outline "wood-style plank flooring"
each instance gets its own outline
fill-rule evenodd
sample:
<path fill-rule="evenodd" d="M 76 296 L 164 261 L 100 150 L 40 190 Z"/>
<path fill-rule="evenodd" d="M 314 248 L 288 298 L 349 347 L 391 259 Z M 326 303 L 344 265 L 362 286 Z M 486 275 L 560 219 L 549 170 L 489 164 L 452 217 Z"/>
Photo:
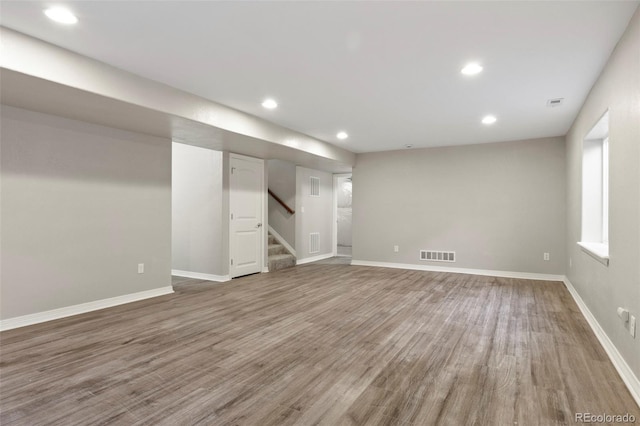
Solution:
<path fill-rule="evenodd" d="M 4 425 L 293 425 L 432 425 L 540 425 L 573 424 L 575 412 L 619 414 L 632 413 L 640 423 L 640 411 L 562 283 L 352 266 L 327 262 L 241 278 L 223 284 L 178 280 L 175 294 L 0 333 L 0 423 Z"/>

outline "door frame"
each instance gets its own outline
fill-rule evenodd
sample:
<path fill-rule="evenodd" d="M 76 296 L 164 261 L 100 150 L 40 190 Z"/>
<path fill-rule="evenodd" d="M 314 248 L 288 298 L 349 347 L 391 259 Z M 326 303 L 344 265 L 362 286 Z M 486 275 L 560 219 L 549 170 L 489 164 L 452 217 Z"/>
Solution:
<path fill-rule="evenodd" d="M 333 229 L 332 231 L 333 235 L 333 241 L 332 245 L 333 247 L 333 255 L 335 258 L 338 254 L 337 251 L 338 240 L 337 233 L 338 228 L 337 224 L 338 216 L 337 210 L 338 208 L 337 204 L 338 196 L 338 183 L 339 179 L 352 177 L 352 173 L 340 173 L 338 174 L 333 174 L 333 221 L 332 225 Z"/>
<path fill-rule="evenodd" d="M 257 158 L 234 153 L 229 153 L 229 164 L 227 172 L 229 177 L 229 221 L 228 230 L 229 240 L 228 242 L 229 246 L 227 263 L 229 266 L 229 275 L 231 279 L 240 276 L 234 274 L 235 265 L 231 265 L 231 260 L 234 252 L 233 235 L 232 229 L 233 223 L 231 217 L 232 211 L 232 189 L 231 185 L 232 163 L 233 158 L 262 164 L 262 188 L 260 192 L 261 207 L 260 212 L 260 223 L 262 223 L 262 230 L 260 233 L 260 244 L 259 261 L 260 269 L 259 273 L 265 272 L 266 234 L 267 224 L 265 223 L 266 195 L 266 188 L 267 184 L 266 177 L 266 165 L 264 159 Z"/>

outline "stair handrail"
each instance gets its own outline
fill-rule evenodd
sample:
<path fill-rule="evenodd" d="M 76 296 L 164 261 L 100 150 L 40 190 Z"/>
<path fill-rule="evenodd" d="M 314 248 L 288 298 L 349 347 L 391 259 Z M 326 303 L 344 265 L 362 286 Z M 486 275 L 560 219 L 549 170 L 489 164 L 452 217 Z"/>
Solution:
<path fill-rule="evenodd" d="M 288 206 L 287 206 L 285 202 L 280 198 L 270 189 L 268 189 L 268 194 L 272 196 L 278 203 L 282 205 L 287 212 L 292 215 L 295 214 L 295 211 Z"/>

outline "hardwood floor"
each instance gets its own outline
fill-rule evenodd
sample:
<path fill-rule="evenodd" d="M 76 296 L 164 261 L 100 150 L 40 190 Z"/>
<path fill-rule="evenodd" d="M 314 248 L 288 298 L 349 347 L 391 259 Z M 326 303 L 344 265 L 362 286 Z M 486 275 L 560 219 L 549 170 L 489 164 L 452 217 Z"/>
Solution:
<path fill-rule="evenodd" d="M 226 425 L 375 425 L 382 424 L 405 425 L 540 425 L 573 424 L 575 413 L 633 414 L 640 423 L 640 411 L 562 283 L 363 267 L 327 263 L 306 265 L 267 274 L 254 275 L 222 284 L 177 280 L 175 294 L 0 333 L 0 423 L 4 425 L 83 425 L 92 424 L 188 425 L 195 424 Z"/>

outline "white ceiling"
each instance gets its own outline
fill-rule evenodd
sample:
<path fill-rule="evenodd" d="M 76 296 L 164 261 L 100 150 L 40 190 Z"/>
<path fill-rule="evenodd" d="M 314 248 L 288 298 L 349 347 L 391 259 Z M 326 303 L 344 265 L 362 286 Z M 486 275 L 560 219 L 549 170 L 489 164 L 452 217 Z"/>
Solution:
<path fill-rule="evenodd" d="M 400 149 L 406 144 L 421 147 L 492 142 L 564 135 L 635 11 L 638 1 L 572 2 L 302 2 L 118 1 L 57 2 L 70 7 L 80 20 L 76 26 L 62 26 L 49 21 L 41 11 L 52 3 L 37 1 L 1 1 L 0 20 L 1 25 L 237 109 L 356 152 Z M 467 61 L 479 61 L 484 67 L 483 74 L 466 78 L 459 71 Z M 265 97 L 274 97 L 281 106 L 268 112 L 259 105 Z M 493 126 L 482 126 L 480 119 L 491 112 L 499 119 Z M 565 98 L 563 106 L 549 109 L 545 102 L 551 98 Z M 340 130 L 348 131 L 350 138 L 340 142 L 335 135 Z"/>

